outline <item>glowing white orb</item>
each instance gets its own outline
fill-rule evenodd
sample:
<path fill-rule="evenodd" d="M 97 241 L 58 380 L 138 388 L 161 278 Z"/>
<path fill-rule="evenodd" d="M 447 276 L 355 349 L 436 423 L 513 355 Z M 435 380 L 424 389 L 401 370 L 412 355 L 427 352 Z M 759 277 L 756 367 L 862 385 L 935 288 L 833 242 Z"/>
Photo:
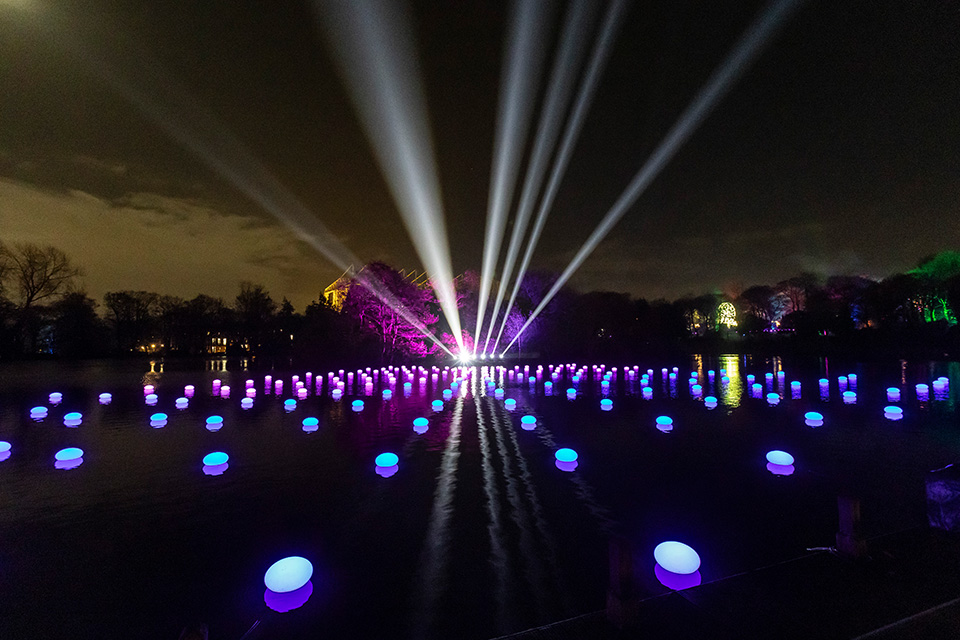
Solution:
<path fill-rule="evenodd" d="M 275 593 L 285 593 L 294 591 L 306 585 L 313 573 L 313 566 L 307 559 L 297 556 L 291 556 L 280 560 L 269 567 L 264 576 L 264 585 L 271 591 Z"/>
<path fill-rule="evenodd" d="M 695 573 L 699 568 L 701 561 L 699 556 L 695 550 L 686 544 L 675 541 L 667 541 L 659 544 L 654 551 L 654 557 L 658 565 L 669 572 L 682 575 Z"/>
<path fill-rule="evenodd" d="M 785 451 L 777 450 L 771 450 L 766 455 L 766 460 L 772 464 L 786 466 L 793 465 L 795 460 L 793 456 Z"/>
<path fill-rule="evenodd" d="M 375 460 L 375 465 L 378 467 L 392 467 L 398 465 L 399 459 L 396 454 L 390 452 L 386 452 L 378 455 Z"/>
<path fill-rule="evenodd" d="M 210 453 L 204 456 L 202 461 L 204 466 L 218 466 L 227 463 L 229 459 L 228 453 L 218 451 Z"/>
<path fill-rule="evenodd" d="M 70 448 L 65 448 L 59 451 L 55 454 L 55 460 L 62 462 L 65 462 L 75 460 L 82 458 L 84 452 L 82 449 L 74 447 L 68 447 Z"/>
<path fill-rule="evenodd" d="M 112 400 L 112 394 L 108 393 L 101 393 L 98 397 L 100 404 L 109 404 Z"/>
<path fill-rule="evenodd" d="M 560 448 L 555 452 L 555 457 L 558 462 L 567 462 L 565 463 L 573 462 L 578 460 L 578 455 L 576 451 L 572 449 L 568 448 Z"/>

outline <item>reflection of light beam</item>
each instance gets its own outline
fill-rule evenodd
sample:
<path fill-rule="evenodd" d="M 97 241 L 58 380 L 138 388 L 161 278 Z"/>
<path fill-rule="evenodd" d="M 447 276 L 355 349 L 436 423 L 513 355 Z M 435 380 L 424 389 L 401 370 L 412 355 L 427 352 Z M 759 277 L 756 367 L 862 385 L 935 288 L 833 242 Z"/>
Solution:
<path fill-rule="evenodd" d="M 474 399 L 478 425 L 478 434 L 482 459 L 484 492 L 486 496 L 486 508 L 489 521 L 487 527 L 490 540 L 490 561 L 496 580 L 495 598 L 497 606 L 496 625 L 498 633 L 505 633 L 511 626 L 508 622 L 507 596 L 508 592 L 508 575 L 511 569 L 509 558 L 504 546 L 504 530 L 500 516 L 501 509 L 492 459 L 503 460 L 502 441 L 497 437 L 497 450 L 495 455 L 491 454 L 490 442 L 479 396 L 475 394 Z"/>
<path fill-rule="evenodd" d="M 202 107 L 158 64 L 150 60 L 146 54 L 125 53 L 134 62 L 135 72 L 123 70 L 76 37 L 76 16 L 60 16 L 47 12 L 45 24 L 52 29 L 57 41 L 66 42 L 83 57 L 91 72 L 102 79 L 143 114 L 202 162 L 269 213 L 298 237 L 338 267 L 345 270 L 354 264 L 361 263 L 309 209 L 284 187 L 220 120 Z M 378 283 L 364 276 L 356 279 L 422 334 L 449 354 L 449 350 L 432 335 L 422 323 L 403 308 L 392 294 Z"/>
<path fill-rule="evenodd" d="M 573 110 L 570 116 L 553 165 L 546 189 L 542 198 L 520 267 L 492 350 L 496 351 L 523 279 L 544 226 L 549 212 L 568 164 L 604 67 L 611 51 L 616 33 L 628 6 L 628 0 L 612 0 L 600 29 L 600 33 L 581 83 Z"/>
<path fill-rule="evenodd" d="M 772 35 L 799 6 L 803 0 L 776 0 L 750 26 L 731 53 L 713 74 L 614 204 L 534 311 L 504 350 L 504 354 L 597 246 L 606 236 L 700 124 L 705 117 L 755 59 Z"/>
<path fill-rule="evenodd" d="M 583 52 L 588 40 L 586 35 L 593 23 L 595 3 L 591 0 L 577 0 L 568 8 L 558 50 L 551 72 L 550 80 L 534 141 L 534 145 L 526 174 L 495 301 L 483 349 L 486 354 L 502 302 L 519 252 L 519 248 L 526 231 L 536 197 L 540 191 L 547 163 L 554 148 L 580 65 Z"/>
<path fill-rule="evenodd" d="M 511 203 L 522 152 L 525 142 L 545 50 L 543 45 L 544 35 L 554 3 L 547 0 L 526 1 L 514 0 L 512 7 L 509 33 L 501 71 L 502 81 L 498 107 L 494 152 L 485 232 L 475 336 L 474 355 L 479 341 L 507 219 L 507 211 Z"/>
<path fill-rule="evenodd" d="M 464 401 L 461 397 L 453 414 L 445 447 L 442 455 L 428 528 L 419 564 L 421 571 L 417 584 L 417 594 L 416 601 L 422 614 L 415 617 L 417 627 L 413 637 L 422 637 L 426 636 L 437 609 L 439 600 L 444 588 L 443 580 L 446 572 L 450 551 L 450 523 L 453 516 L 453 503 L 457 482 L 457 475 L 461 436 L 461 419 Z"/>
<path fill-rule="evenodd" d="M 439 302 L 459 349 L 463 351 L 462 334 L 454 289 L 449 247 L 425 103 L 409 18 L 400 4 L 386 1 L 316 0 L 317 11 L 366 132 L 414 246 L 430 278 Z"/>

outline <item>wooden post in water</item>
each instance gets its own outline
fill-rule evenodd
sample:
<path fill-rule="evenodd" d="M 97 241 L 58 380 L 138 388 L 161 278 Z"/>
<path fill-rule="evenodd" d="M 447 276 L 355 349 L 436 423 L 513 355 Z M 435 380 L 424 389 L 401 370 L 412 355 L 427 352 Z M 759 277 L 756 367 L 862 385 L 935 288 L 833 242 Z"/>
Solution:
<path fill-rule="evenodd" d="M 851 558 L 859 559 L 867 556 L 866 541 L 862 538 L 861 527 L 861 510 L 859 498 L 838 495 L 839 529 L 836 535 L 836 547 L 839 553 Z"/>
<path fill-rule="evenodd" d="M 630 625 L 636 618 L 639 599 L 634 575 L 632 543 L 624 537 L 613 535 L 609 541 L 609 584 L 607 598 L 606 616 L 612 624 L 621 629 Z"/>

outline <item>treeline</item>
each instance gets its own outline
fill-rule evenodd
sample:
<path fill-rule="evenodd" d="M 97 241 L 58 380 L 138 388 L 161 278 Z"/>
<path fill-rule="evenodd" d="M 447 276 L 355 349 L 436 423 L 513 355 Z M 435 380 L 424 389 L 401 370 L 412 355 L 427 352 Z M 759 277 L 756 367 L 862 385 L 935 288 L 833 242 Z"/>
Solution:
<path fill-rule="evenodd" d="M 428 283 L 382 263 L 370 263 L 337 282 L 329 302 L 321 295 L 300 314 L 285 297 L 277 302 L 263 286 L 245 281 L 232 301 L 200 294 L 190 299 L 144 291 L 113 291 L 97 302 L 79 288 L 80 269 L 59 249 L 29 244 L 0 245 L 0 358 L 29 357 L 43 354 L 75 358 L 143 353 L 191 356 L 246 356 L 321 366 L 408 362 L 412 359 L 445 359 L 459 347 Z M 520 285 L 511 312 L 474 340 L 480 279 L 472 270 L 458 277 L 455 284 L 465 350 L 550 359 L 619 360 L 680 351 L 799 350 L 821 353 L 839 349 L 873 353 L 960 357 L 960 252 L 947 251 L 921 261 L 915 269 L 879 280 L 858 276 L 818 277 L 807 272 L 771 285 L 761 284 L 672 301 L 649 301 L 614 292 L 580 292 L 564 287 L 523 332 L 519 333 L 558 275 L 530 271 Z"/>

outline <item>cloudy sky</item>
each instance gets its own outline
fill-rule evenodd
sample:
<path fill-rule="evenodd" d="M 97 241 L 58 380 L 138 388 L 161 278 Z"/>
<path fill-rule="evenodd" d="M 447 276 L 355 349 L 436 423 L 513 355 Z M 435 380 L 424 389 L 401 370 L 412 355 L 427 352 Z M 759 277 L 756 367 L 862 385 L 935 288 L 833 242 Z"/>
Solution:
<path fill-rule="evenodd" d="M 291 0 L 251 1 L 0 0 L 0 241 L 49 243 L 64 249 L 85 271 L 85 289 L 96 298 L 113 289 L 144 289 L 190 297 L 201 292 L 233 299 L 241 279 L 263 283 L 277 300 L 285 295 L 302 310 L 341 270 L 278 219 L 291 221 L 361 261 L 380 259 L 407 269 L 421 267 L 308 2 Z M 652 299 L 780 280 L 801 270 L 881 276 L 910 267 L 927 254 L 960 246 L 960 7 L 944 0 L 837 2 L 809 0 L 572 279 L 577 288 L 617 290 Z M 661 0 L 633 3 L 619 36 L 534 260 L 534 267 L 561 270 L 764 3 L 736 1 Z M 508 3 L 466 0 L 455 2 L 413 2 L 412 11 L 455 273 L 480 268 Z M 564 3 L 542 19 L 555 40 Z"/>

